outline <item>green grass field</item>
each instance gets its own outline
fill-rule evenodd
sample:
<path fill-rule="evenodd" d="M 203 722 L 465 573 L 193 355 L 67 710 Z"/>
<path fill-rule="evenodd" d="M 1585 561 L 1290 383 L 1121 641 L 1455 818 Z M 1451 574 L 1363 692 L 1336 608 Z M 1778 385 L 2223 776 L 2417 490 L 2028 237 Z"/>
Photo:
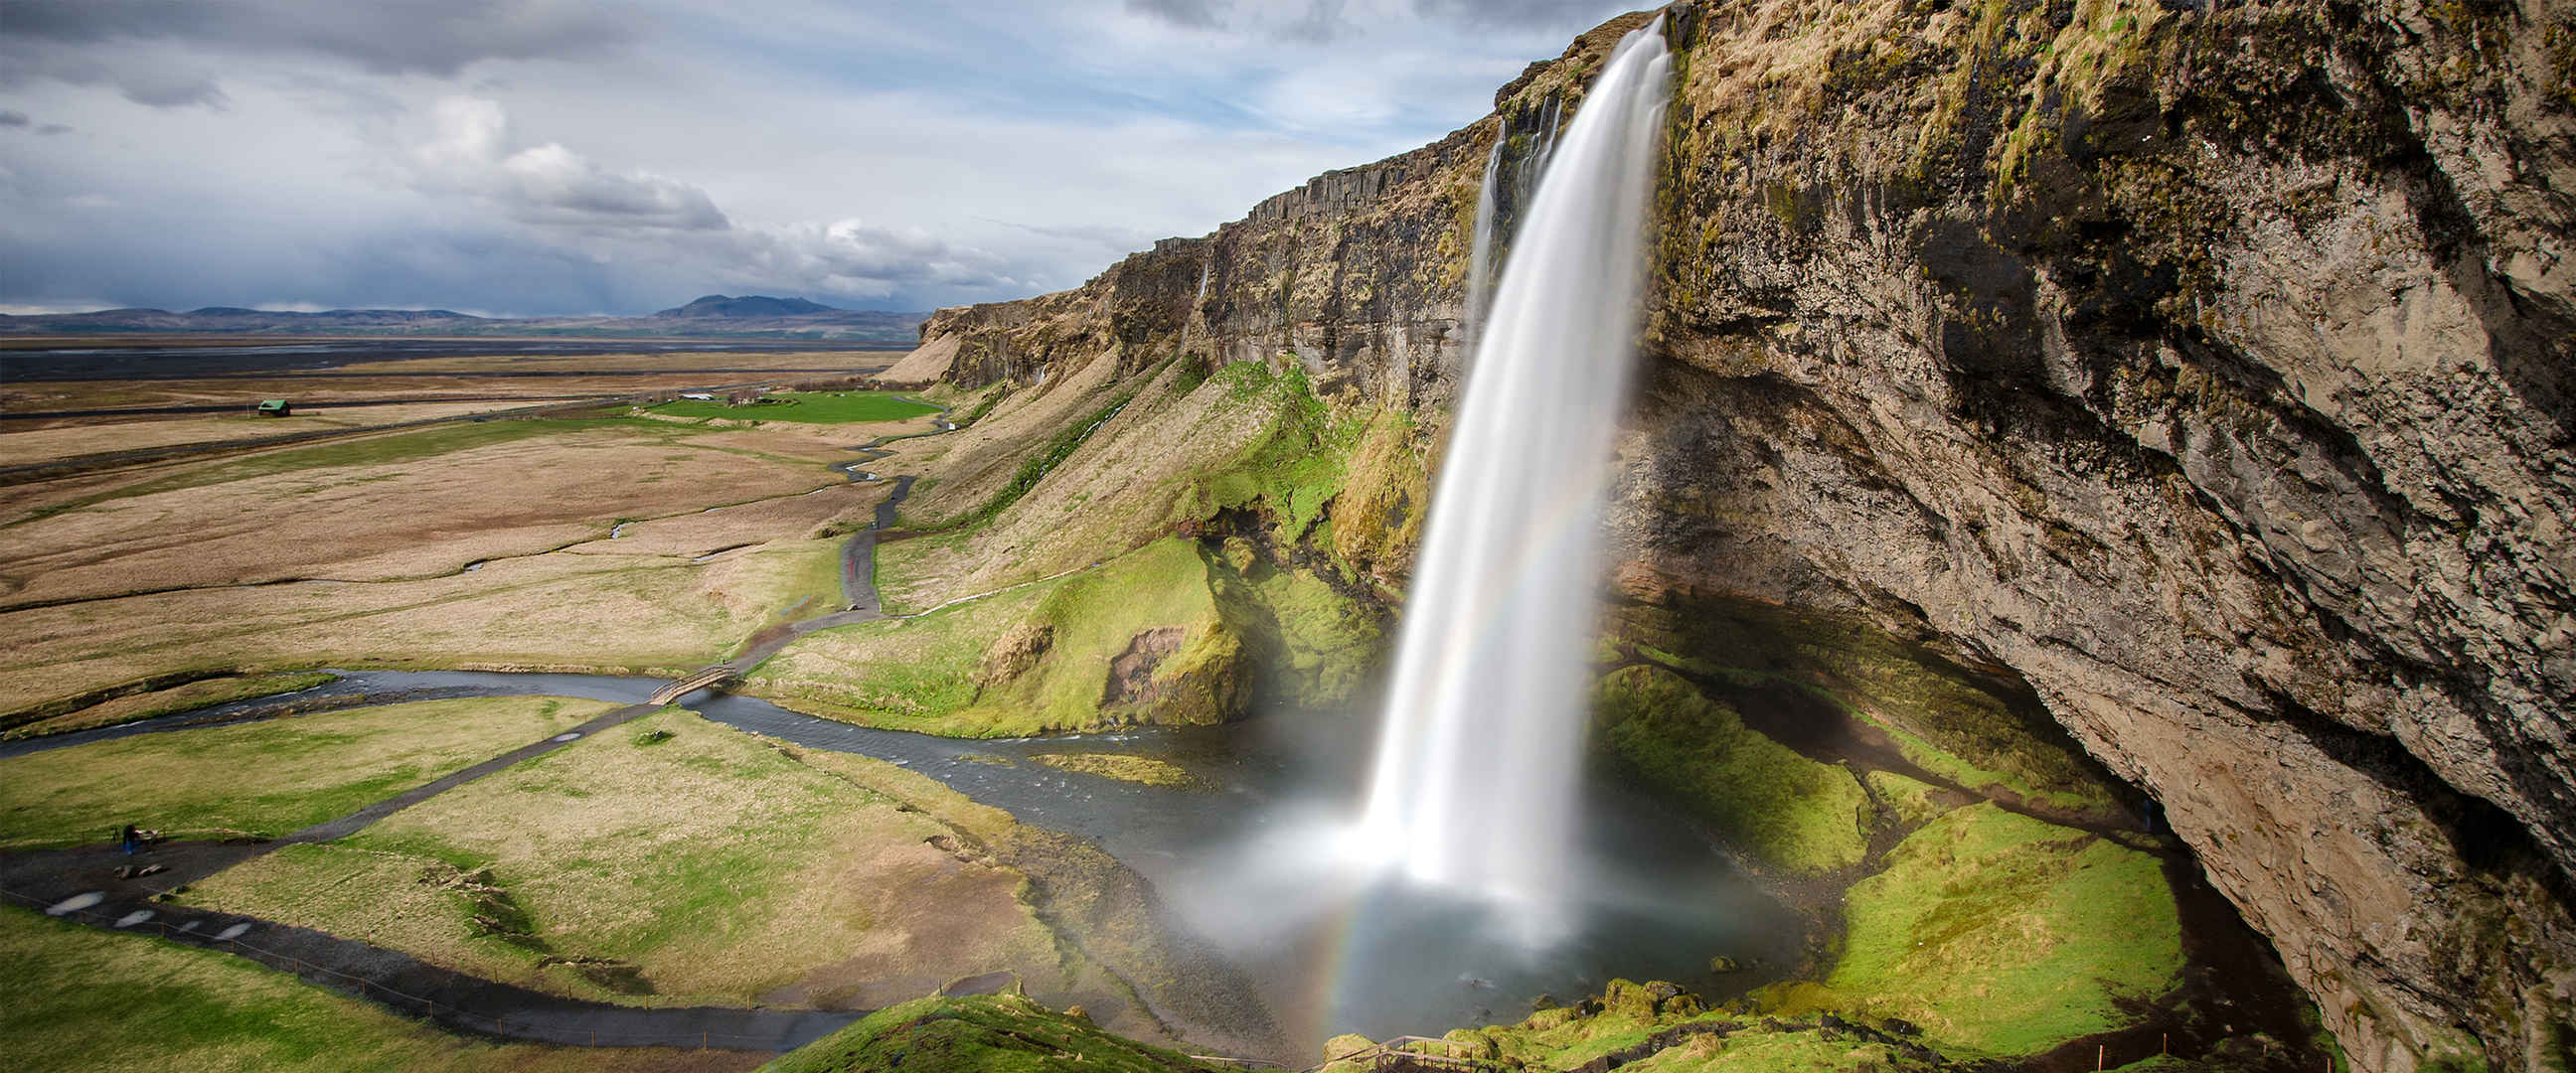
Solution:
<path fill-rule="evenodd" d="M 289 717 L 258 722 L 134 736 L 0 760 L 0 846 L 15 848 L 104 842 L 124 822 L 185 838 L 232 830 L 278 835 L 353 812 L 360 807 L 572 727 L 616 705 L 592 700 L 515 697 L 440 700 Z"/>
<path fill-rule="evenodd" d="M 80 1071 L 403 1071 L 424 1069 L 545 1073 L 599 1070 L 736 1070 L 748 1067 L 758 1056 L 733 1053 L 501 1044 L 455 1036 L 237 957 L 44 918 L 33 911 L 0 906 L 0 1003 L 8 1028 L 0 1034 L 0 1069 Z"/>
<path fill-rule="evenodd" d="M 939 408 L 889 393 L 853 391 L 805 393 L 788 392 L 771 394 L 765 397 L 785 401 L 747 406 L 733 406 L 721 400 L 676 400 L 649 408 L 652 413 L 681 418 L 710 418 L 828 424 L 890 422 L 936 413 Z"/>
<path fill-rule="evenodd" d="M 1953 1056 L 2021 1056 L 2130 1022 L 2120 1000 L 2154 1000 L 2175 988 L 2184 963 L 2177 906 L 2155 857 L 2103 839 L 1981 803 L 1952 811 L 1913 834 L 1888 854 L 1886 870 L 1853 886 L 1845 906 L 1849 929 L 1842 956 L 1820 990 L 1809 992 L 1807 1001 L 1912 1021 Z"/>
<path fill-rule="evenodd" d="M 1051 937 L 1018 899 L 1022 877 L 1008 870 L 967 867 L 930 843 L 948 829 L 862 786 L 755 738 L 674 708 L 443 793 L 339 842 L 287 848 L 194 885 L 190 900 L 361 939 L 476 975 L 577 997 L 644 1004 L 788 1004 L 841 997 L 867 1007 L 925 993 L 949 979 L 1000 966 L 1019 967 L 1036 987 L 1059 958 Z"/>
<path fill-rule="evenodd" d="M 1639 666 L 1617 671 L 1603 682 L 1600 692 L 1601 742 L 1616 764 L 1639 780 L 1688 804 L 1732 843 L 1769 866 L 1795 873 L 1829 872 L 1861 863 L 1867 846 L 1866 828 L 1873 814 L 1861 785 L 1847 769 L 1813 761 L 1745 726 L 1735 710 L 1701 695 L 1687 681 L 1661 669 Z"/>

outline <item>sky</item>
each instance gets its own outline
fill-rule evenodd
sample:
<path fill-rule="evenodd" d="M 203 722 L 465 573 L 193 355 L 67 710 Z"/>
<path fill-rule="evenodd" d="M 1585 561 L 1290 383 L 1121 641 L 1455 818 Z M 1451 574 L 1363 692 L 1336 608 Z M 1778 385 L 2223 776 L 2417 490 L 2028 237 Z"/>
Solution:
<path fill-rule="evenodd" d="M 629 0 L 0 0 L 0 313 L 58 312 L 117 307 L 440 308 L 509 316 L 648 313 L 708 293 L 793 295 L 847 308 L 917 310 L 1066 289 L 1160 237 L 1204 234 L 1311 175 L 1414 149 L 1486 114 L 1495 89 L 1629 4 L 1536 0 L 985 0 L 979 3 Z"/>

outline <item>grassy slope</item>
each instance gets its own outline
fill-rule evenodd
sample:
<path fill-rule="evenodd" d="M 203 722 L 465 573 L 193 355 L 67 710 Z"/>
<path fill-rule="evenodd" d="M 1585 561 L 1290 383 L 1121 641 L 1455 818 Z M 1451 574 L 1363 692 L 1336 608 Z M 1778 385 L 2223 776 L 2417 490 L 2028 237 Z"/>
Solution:
<path fill-rule="evenodd" d="M 763 1067 L 766 1073 L 852 1073 L 898 1069 L 911 1073 L 1193 1073 L 1211 1068 L 1172 1051 L 1148 1046 L 1098 1030 L 1086 1019 L 1057 1013 L 1017 995 L 921 999 L 885 1009 Z"/>
<path fill-rule="evenodd" d="M 1220 616 L 1205 562 L 1190 542 L 1163 539 L 1090 570 L 945 608 L 918 618 L 867 623 L 810 635 L 762 667 L 750 678 L 752 691 L 819 714 L 875 725 L 967 736 L 1014 736 L 1050 729 L 1093 727 L 1131 717 L 1163 722 L 1217 722 L 1229 713 L 1226 698 L 1239 641 Z M 1184 630 L 1178 651 L 1163 658 L 1153 675 L 1170 693 L 1150 706 L 1105 706 L 1103 696 L 1112 663 L 1139 633 L 1162 626 Z"/>
<path fill-rule="evenodd" d="M 856 391 L 848 392 L 785 392 L 773 394 L 768 398 L 790 400 L 785 403 L 737 407 L 722 401 L 677 400 L 652 407 L 650 413 L 686 418 L 708 418 L 836 424 L 897 421 L 936 412 L 935 407 L 887 393 Z"/>
<path fill-rule="evenodd" d="M 943 826 L 753 737 L 669 710 L 439 796 L 336 844 L 292 848 L 199 883 L 191 896 L 217 906 L 366 939 L 479 975 L 585 997 L 653 1002 L 751 1002 L 789 985 L 810 985 L 870 1005 L 920 993 L 957 976 L 1003 967 L 1053 967 L 1059 954 L 1019 900 L 1022 880 L 1008 871 L 966 866 L 929 843 Z M 848 981 L 808 979 L 851 961 Z M 589 966 L 542 965 L 548 957 L 591 959 Z M 956 931 L 924 939 L 924 928 Z"/>
<path fill-rule="evenodd" d="M 426 701 L 110 740 L 0 760 L 0 845 L 23 847 L 103 841 L 122 822 L 187 836 L 221 829 L 279 834 L 347 814 L 359 807 L 568 728 L 615 705 L 587 700 L 516 697 Z"/>
<path fill-rule="evenodd" d="M 1765 864 L 1799 874 L 1830 871 L 1859 864 L 1867 848 L 1867 827 L 1872 817 L 1866 793 L 1848 770 L 1808 759 L 1746 727 L 1734 710 L 1702 696 L 1673 674 L 1649 667 L 1631 667 L 1612 674 L 1600 688 L 1601 742 L 1618 765 L 1648 785 L 1688 803 L 1729 841 Z"/>
<path fill-rule="evenodd" d="M 1846 904 L 1849 929 L 1842 957 L 1825 983 L 1835 1002 L 1877 1017 L 1900 1017 L 1923 1026 L 1928 1036 L 1962 1055 L 2023 1055 L 2128 1022 L 2117 1000 L 2158 998 L 2174 987 L 2183 964 L 2177 908 L 2155 857 L 2088 834 L 1980 804 L 1953 811 L 1913 834 L 1890 853 L 1886 870 L 1854 886 Z"/>
<path fill-rule="evenodd" d="M 879 588 L 893 611 L 1018 586 L 909 621 L 862 625 L 809 638 L 754 675 L 754 689 L 818 714 L 893 727 L 972 736 L 1009 735 L 1129 721 L 1214 722 L 1237 713 L 1255 677 L 1278 696 L 1309 705 L 1345 700 L 1382 651 L 1378 618 L 1316 572 L 1331 569 L 1347 580 L 1406 555 L 1419 526 L 1419 458 L 1402 447 L 1414 434 L 1409 420 L 1388 412 L 1326 405 L 1298 372 L 1238 362 L 1201 378 L 1182 366 L 1162 367 L 1113 385 L 1068 376 L 1057 399 L 1021 392 L 951 453 L 931 460 L 906 515 L 940 531 L 878 546 Z M 1181 649 L 1154 672 L 1167 694 L 1145 704 L 1103 705 L 1108 666 L 1141 631 L 1161 625 L 1187 630 Z M 1243 533 L 1210 558 L 1170 533 L 1207 534 L 1218 528 Z M 1098 569 L 1052 577 L 1107 557 Z"/>
<path fill-rule="evenodd" d="M 315 1071 L 482 1070 L 543 1073 L 595 1070 L 741 1069 L 749 1057 L 730 1053 L 580 1048 L 497 1043 L 460 1037 L 388 1014 L 374 1005 L 334 994 L 243 959 L 43 918 L 32 911 L 0 907 L 0 1011 L 5 1011 L 6 1031 L 0 1031 L 0 1069 L 78 1071 Z"/>

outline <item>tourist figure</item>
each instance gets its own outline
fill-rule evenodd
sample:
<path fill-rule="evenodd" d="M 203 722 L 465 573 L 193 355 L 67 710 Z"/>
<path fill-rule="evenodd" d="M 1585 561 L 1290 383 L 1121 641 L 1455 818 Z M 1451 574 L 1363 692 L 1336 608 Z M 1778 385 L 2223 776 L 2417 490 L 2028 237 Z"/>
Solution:
<path fill-rule="evenodd" d="M 131 823 L 121 826 L 120 835 L 123 853 L 128 856 L 138 854 L 140 842 L 140 836 L 138 831 Z"/>

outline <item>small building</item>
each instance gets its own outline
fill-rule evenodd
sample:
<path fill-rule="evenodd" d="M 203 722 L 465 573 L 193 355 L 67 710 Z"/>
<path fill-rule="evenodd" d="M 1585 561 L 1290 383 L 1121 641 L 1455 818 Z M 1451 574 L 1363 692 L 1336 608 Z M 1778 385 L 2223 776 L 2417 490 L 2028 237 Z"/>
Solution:
<path fill-rule="evenodd" d="M 696 392 L 685 392 L 680 395 L 680 399 L 703 401 L 713 401 L 715 397 L 712 393 Z"/>
<path fill-rule="evenodd" d="M 291 415 L 291 405 L 287 400 L 279 399 L 270 399 L 260 402 L 255 412 L 260 416 L 267 417 L 283 417 Z"/>

